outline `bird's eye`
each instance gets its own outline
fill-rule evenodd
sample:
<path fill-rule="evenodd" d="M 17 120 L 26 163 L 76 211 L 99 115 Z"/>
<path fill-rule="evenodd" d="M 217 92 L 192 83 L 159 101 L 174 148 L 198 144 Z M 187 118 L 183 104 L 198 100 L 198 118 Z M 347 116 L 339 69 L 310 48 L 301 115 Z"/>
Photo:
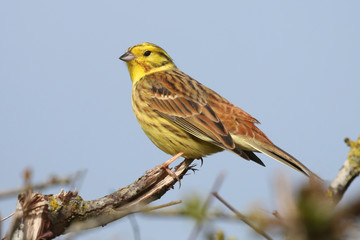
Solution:
<path fill-rule="evenodd" d="M 149 56 L 151 53 L 151 51 L 145 51 L 143 55 L 145 56 Z"/>

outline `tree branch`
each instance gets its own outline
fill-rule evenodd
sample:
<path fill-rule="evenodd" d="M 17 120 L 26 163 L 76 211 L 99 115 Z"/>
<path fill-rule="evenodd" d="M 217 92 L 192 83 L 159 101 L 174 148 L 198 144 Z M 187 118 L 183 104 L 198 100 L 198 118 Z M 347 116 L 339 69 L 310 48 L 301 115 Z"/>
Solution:
<path fill-rule="evenodd" d="M 13 237 L 23 236 L 15 239 L 52 239 L 62 234 L 70 232 L 79 231 L 105 225 L 120 218 L 132 213 L 147 210 L 146 205 L 151 202 L 160 198 L 169 190 L 173 187 L 175 183 L 185 175 L 188 170 L 192 169 L 191 163 L 194 161 L 186 159 L 175 167 L 174 171 L 169 175 L 168 165 L 183 154 L 180 153 L 164 163 L 148 171 L 136 181 L 128 186 L 124 187 L 113 193 L 95 200 L 85 201 L 80 197 L 76 191 L 62 192 L 55 195 L 45 195 L 30 192 L 20 195 L 18 200 L 21 206 L 16 212 L 21 214 L 21 224 L 16 224 L 16 230 L 8 233 L 7 239 L 14 239 Z"/>
<path fill-rule="evenodd" d="M 26 186 L 16 188 L 7 190 L 0 192 L 0 198 L 4 198 L 9 197 L 16 196 L 27 191 L 28 189 L 37 190 L 42 190 L 49 187 L 53 186 L 62 185 L 68 185 L 75 182 L 83 176 L 85 172 L 86 171 L 82 170 L 70 175 L 63 177 L 52 176 L 47 180 L 46 181 L 34 184 L 26 184 Z M 29 170 L 25 171 L 29 173 Z"/>
<path fill-rule="evenodd" d="M 31 188 L 27 187 L 27 191 L 19 196 L 18 202 L 12 224 L 5 239 L 52 239 L 65 233 L 76 232 L 104 225 L 135 212 L 149 211 L 147 204 L 160 198 L 169 190 L 191 169 L 193 160 L 184 159 L 172 172 L 168 167 L 174 160 L 181 156 L 181 152 L 162 164 L 148 171 L 132 184 L 104 197 L 95 200 L 85 201 L 78 195 L 77 191 L 62 192 L 58 194 L 44 195 L 32 192 Z M 345 217 L 354 219 L 360 211 L 359 202 L 354 203 L 351 208 L 338 213 L 334 211 L 334 206 L 340 201 L 350 184 L 360 174 L 360 137 L 355 143 L 346 138 L 345 142 L 351 147 L 348 157 L 336 177 L 327 190 L 329 198 L 325 196 L 323 186 L 318 182 L 302 189 L 296 201 L 292 200 L 294 206 L 291 212 L 285 210 L 285 218 L 281 218 L 278 223 L 287 229 L 289 235 L 297 236 L 302 239 L 299 233 L 317 236 L 317 234 L 333 235 L 340 234 L 330 227 L 335 226 Z M 318 222 L 317 218 L 307 216 L 323 216 L 321 223 L 322 229 L 312 229 Z M 263 230 L 250 225 L 260 234 L 266 238 L 271 239 Z M 221 201 L 221 197 L 215 193 L 214 196 Z M 233 207 L 224 204 L 234 211 Z M 236 215 L 242 217 L 237 211 Z M 289 205 L 288 201 L 284 204 Z"/>
<path fill-rule="evenodd" d="M 359 175 L 360 171 L 360 136 L 357 141 L 352 141 L 348 138 L 345 139 L 346 144 L 350 147 L 350 150 L 347 158 L 342 167 L 335 178 L 332 182 L 327 191 L 329 195 L 333 200 L 336 205 L 342 198 L 345 192 L 350 185 L 353 180 Z"/>

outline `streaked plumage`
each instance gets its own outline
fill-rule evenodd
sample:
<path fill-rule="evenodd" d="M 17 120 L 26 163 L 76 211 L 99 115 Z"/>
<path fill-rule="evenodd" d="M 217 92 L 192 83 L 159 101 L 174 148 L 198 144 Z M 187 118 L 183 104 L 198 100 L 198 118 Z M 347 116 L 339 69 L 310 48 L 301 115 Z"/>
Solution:
<path fill-rule="evenodd" d="M 250 115 L 227 100 L 212 90 L 201 84 L 177 68 L 170 57 L 162 48 L 150 43 L 143 43 L 129 48 L 119 59 L 126 61 L 133 84 L 132 93 L 132 104 L 135 115 L 145 133 L 155 145 L 165 152 L 172 155 L 182 152 L 185 158 L 197 159 L 224 150 L 229 150 L 248 160 L 252 160 L 261 165 L 265 166 L 262 161 L 252 152 L 261 152 L 307 175 L 313 174 L 309 169 L 293 157 L 273 144 L 262 131 L 255 126 L 258 121 Z"/>

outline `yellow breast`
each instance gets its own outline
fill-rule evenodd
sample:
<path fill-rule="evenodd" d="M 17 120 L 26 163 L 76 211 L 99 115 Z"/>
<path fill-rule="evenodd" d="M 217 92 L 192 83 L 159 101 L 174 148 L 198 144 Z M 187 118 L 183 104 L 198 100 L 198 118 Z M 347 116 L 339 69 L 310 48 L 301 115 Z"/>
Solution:
<path fill-rule="evenodd" d="M 224 150 L 212 144 L 199 139 L 191 135 L 179 127 L 161 116 L 148 105 L 145 95 L 141 93 L 138 88 L 139 84 L 141 84 L 141 80 L 136 84 L 134 84 L 132 94 L 132 106 L 136 117 L 141 127 L 150 140 L 160 149 L 166 153 L 173 155 L 183 151 L 183 157 L 197 159 L 216 152 Z"/>

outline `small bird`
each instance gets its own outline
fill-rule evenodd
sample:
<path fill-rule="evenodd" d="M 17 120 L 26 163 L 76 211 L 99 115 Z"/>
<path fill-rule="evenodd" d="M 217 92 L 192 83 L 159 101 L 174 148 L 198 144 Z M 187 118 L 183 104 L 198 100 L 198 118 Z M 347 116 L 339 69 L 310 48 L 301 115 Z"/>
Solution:
<path fill-rule="evenodd" d="M 190 159 L 201 159 L 205 156 L 224 150 L 228 150 L 247 160 L 251 160 L 263 166 L 266 166 L 253 152 L 260 152 L 295 169 L 308 176 L 313 174 L 306 166 L 271 142 L 267 136 L 254 125 L 260 123 L 256 119 L 215 92 L 197 81 L 178 69 L 169 55 L 160 47 L 151 43 L 143 43 L 131 47 L 120 57 L 127 65 L 133 85 L 132 90 L 132 106 L 136 117 L 144 132 L 155 145 L 163 151 L 171 155 L 183 152 L 183 157 Z"/>

